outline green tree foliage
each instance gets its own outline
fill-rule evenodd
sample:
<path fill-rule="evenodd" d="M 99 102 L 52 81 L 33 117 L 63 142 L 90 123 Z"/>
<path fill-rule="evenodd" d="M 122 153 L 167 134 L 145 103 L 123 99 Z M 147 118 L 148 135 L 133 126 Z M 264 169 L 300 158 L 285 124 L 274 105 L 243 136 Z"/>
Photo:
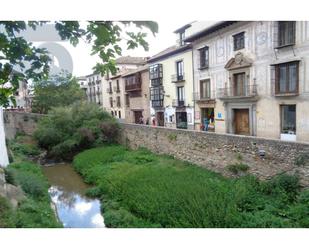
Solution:
<path fill-rule="evenodd" d="M 67 106 L 79 101 L 79 102 L 85 100 L 86 96 L 84 91 L 80 89 L 76 78 L 69 75 L 56 75 L 51 77 L 47 80 L 43 80 L 34 84 L 34 96 L 32 106 L 32 112 L 46 114 L 51 108 L 61 106 Z"/>
<path fill-rule="evenodd" d="M 14 97 L 11 95 L 17 90 L 19 80 L 26 80 L 31 79 L 38 81 L 48 77 L 50 58 L 46 49 L 36 48 L 32 43 L 25 40 L 19 33 L 27 29 L 27 28 L 35 30 L 37 26 L 45 24 L 49 22 L 0 21 L 0 105 L 8 106 L 10 98 L 14 102 Z M 62 40 L 68 40 L 73 46 L 77 45 L 81 38 L 92 45 L 92 55 L 96 54 L 101 58 L 102 62 L 95 65 L 95 71 L 105 75 L 107 72 L 116 73 L 115 58 L 123 53 L 119 44 L 121 40 L 127 40 L 127 49 L 132 49 L 141 46 L 148 51 L 148 44 L 145 39 L 147 34 L 141 31 L 143 27 L 149 30 L 154 34 L 158 31 L 157 23 L 149 21 L 91 21 L 87 22 L 86 28 L 82 28 L 78 21 L 59 21 L 53 23 Z M 134 25 L 141 30 L 137 32 L 126 32 L 122 29 L 129 25 Z M 22 72 L 13 72 L 13 68 L 18 66 Z M 13 86 L 4 87 L 7 82 L 11 82 Z"/>
<path fill-rule="evenodd" d="M 76 103 L 71 106 L 53 108 L 48 114 L 48 116 L 44 117 L 39 121 L 37 130 L 35 131 L 34 136 L 37 140 L 39 146 L 49 151 L 49 156 L 57 158 L 70 160 L 74 154 L 82 150 L 106 143 L 113 143 L 117 136 L 119 127 L 115 119 L 108 113 L 99 108 L 97 105 L 83 102 L 81 103 Z"/>

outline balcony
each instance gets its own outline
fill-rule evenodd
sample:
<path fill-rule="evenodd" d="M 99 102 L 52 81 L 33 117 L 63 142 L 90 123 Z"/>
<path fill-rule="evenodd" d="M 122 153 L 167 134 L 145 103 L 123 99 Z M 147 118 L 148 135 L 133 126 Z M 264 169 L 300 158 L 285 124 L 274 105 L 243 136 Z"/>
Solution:
<path fill-rule="evenodd" d="M 175 74 L 171 76 L 171 81 L 174 83 L 176 83 L 185 81 L 185 74 L 180 75 L 176 74 Z"/>
<path fill-rule="evenodd" d="M 221 88 L 218 89 L 218 96 L 216 96 L 220 99 L 227 99 L 225 100 L 232 99 L 242 99 L 255 98 L 258 96 L 257 89 L 257 85 L 255 84 L 251 85 L 244 85 L 244 87 L 240 88 L 233 87 Z"/>
<path fill-rule="evenodd" d="M 205 92 L 207 93 L 203 94 L 199 92 L 194 92 L 193 95 L 193 100 L 197 102 L 209 101 L 214 100 L 215 100 L 216 96 L 216 92 L 215 91 L 211 91 L 209 92 Z"/>
<path fill-rule="evenodd" d="M 113 92 L 120 93 L 120 88 L 116 86 L 114 86 L 113 90 L 115 91 Z"/>
<path fill-rule="evenodd" d="M 112 94 L 113 93 L 112 88 L 107 88 L 106 91 L 107 93 Z"/>
<path fill-rule="evenodd" d="M 181 100 L 175 99 L 172 101 L 172 106 L 175 107 L 185 107 L 186 105 L 185 104 L 185 100 Z"/>
<path fill-rule="evenodd" d="M 137 83 L 130 84 L 126 84 L 125 87 L 125 91 L 129 92 L 130 91 L 141 91 L 141 82 L 135 82 Z"/>

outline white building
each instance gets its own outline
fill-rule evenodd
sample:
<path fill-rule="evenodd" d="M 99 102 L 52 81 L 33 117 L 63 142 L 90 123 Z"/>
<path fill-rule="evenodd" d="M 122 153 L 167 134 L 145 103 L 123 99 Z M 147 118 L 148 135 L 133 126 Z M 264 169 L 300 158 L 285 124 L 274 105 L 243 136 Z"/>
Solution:
<path fill-rule="evenodd" d="M 216 132 L 238 134 L 297 141 L 309 141 L 309 79 L 308 75 L 309 51 L 309 22 L 301 21 L 294 22 L 262 21 L 247 22 L 233 21 L 223 21 L 213 25 L 184 39 L 185 42 L 190 42 L 193 48 L 194 91 L 195 99 L 195 125 L 198 130 L 204 124 L 211 122 Z"/>

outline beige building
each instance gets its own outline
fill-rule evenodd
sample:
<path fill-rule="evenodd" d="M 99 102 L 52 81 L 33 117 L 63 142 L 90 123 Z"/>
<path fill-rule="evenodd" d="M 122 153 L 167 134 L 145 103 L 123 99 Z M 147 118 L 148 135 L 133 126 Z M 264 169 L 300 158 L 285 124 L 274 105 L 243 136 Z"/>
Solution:
<path fill-rule="evenodd" d="M 103 88 L 103 109 L 110 113 L 116 118 L 121 121 L 125 120 L 125 82 L 122 75 L 128 72 L 146 64 L 146 58 L 140 57 L 124 56 L 116 59 L 117 72 L 116 74 L 106 78 L 103 82 L 102 86 Z"/>
<path fill-rule="evenodd" d="M 191 45 L 184 44 L 185 31 L 192 25 L 187 25 L 175 31 L 178 38 L 177 44 L 168 48 L 149 59 L 148 62 L 150 66 L 149 70 L 151 102 L 151 113 L 157 125 L 176 128 L 189 129 L 194 129 L 194 105 L 192 96 L 193 90 L 192 54 Z"/>
<path fill-rule="evenodd" d="M 129 72 L 122 75 L 124 81 L 125 91 L 125 122 L 130 123 L 139 123 L 143 122 L 145 124 L 150 124 L 150 104 L 149 81 L 149 65 L 139 67 L 135 70 Z"/>
<path fill-rule="evenodd" d="M 309 79 L 308 75 L 309 53 L 309 22 L 301 21 L 256 21 L 252 22 L 224 21 L 212 25 L 184 39 L 185 43 L 189 41 L 193 48 L 194 92 L 195 100 L 195 125 L 197 129 L 205 128 L 220 133 L 227 133 L 248 135 L 269 138 L 275 138 L 284 140 L 309 142 Z"/>

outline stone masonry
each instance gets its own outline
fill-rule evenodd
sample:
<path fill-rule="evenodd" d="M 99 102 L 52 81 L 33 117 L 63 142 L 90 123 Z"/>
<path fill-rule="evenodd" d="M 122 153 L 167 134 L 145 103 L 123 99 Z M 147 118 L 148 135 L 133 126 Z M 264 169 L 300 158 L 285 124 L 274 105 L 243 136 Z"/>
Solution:
<path fill-rule="evenodd" d="M 130 124 L 122 124 L 121 143 L 126 145 L 133 149 L 140 147 L 145 147 L 156 153 L 172 155 L 176 158 L 190 162 L 230 177 L 232 173 L 227 168 L 227 166 L 236 163 L 243 163 L 249 166 L 248 172 L 256 176 L 261 179 L 268 179 L 278 174 L 284 173 L 299 174 L 302 185 L 309 186 L 309 171 L 308 162 L 298 166 L 295 162 L 297 159 L 309 153 L 309 144 L 305 143 L 285 142 L 278 140 L 258 138 L 249 136 L 222 134 L 167 128 Z"/>
<path fill-rule="evenodd" d="M 247 164 L 249 168 L 248 172 L 256 176 L 261 179 L 268 179 L 278 174 L 285 173 L 296 174 L 300 176 L 301 182 L 304 186 L 309 186 L 309 143 L 292 142 L 288 142 L 272 139 L 259 138 L 251 136 L 246 136 L 196 131 L 134 124 L 121 124 L 121 132 L 119 142 L 133 149 L 140 147 L 145 147 L 156 153 L 172 155 L 176 158 L 190 162 L 227 176 L 232 176 L 232 174 L 227 168 L 228 165 L 239 163 Z M 18 131 L 30 135 L 32 135 L 36 127 L 38 119 L 43 115 L 29 113 L 15 112 L 5 112 L 4 118 L 6 137 L 9 139 L 13 138 Z M 296 161 L 303 162 L 297 164 Z M 303 158 L 305 160 L 298 160 Z"/>

